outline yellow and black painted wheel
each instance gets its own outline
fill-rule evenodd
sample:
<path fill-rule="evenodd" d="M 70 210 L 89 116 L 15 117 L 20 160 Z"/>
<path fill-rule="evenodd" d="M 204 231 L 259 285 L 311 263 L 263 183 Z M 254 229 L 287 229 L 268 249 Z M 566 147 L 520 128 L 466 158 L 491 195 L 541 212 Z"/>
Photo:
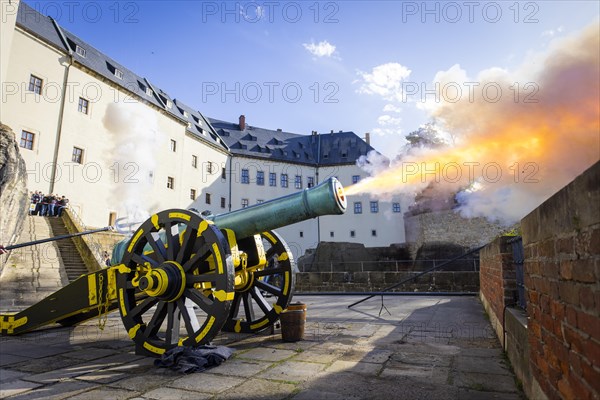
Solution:
<path fill-rule="evenodd" d="M 136 353 L 160 357 L 168 349 L 177 346 L 194 346 L 208 343 L 214 338 L 228 318 L 231 301 L 234 297 L 234 271 L 229 244 L 219 229 L 193 212 L 185 210 L 171 209 L 154 215 L 140 226 L 127 245 L 117 277 L 117 297 L 122 320 L 129 335 L 136 344 Z"/>
<path fill-rule="evenodd" d="M 241 290 L 237 290 L 231 307 L 229 317 L 222 330 L 231 332 L 254 333 L 269 327 L 277 321 L 282 311 L 286 309 L 292 298 L 295 284 L 295 264 L 291 251 L 280 235 L 273 231 L 269 231 L 260 234 L 266 254 L 266 264 L 264 268 L 250 272 L 251 276 L 248 280 L 251 284 Z"/>

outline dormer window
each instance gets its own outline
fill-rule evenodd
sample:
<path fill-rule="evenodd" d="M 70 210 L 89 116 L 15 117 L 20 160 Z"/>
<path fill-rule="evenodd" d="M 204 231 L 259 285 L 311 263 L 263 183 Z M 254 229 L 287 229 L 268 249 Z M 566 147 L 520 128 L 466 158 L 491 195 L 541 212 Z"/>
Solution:
<path fill-rule="evenodd" d="M 119 79 L 123 79 L 123 71 L 119 70 L 120 69 L 115 68 L 114 75 Z"/>
<path fill-rule="evenodd" d="M 78 45 L 76 45 L 76 53 L 82 57 L 85 58 L 86 56 L 86 49 Z"/>
<path fill-rule="evenodd" d="M 153 95 L 152 89 L 151 89 L 148 87 L 146 87 L 145 91 L 146 95 L 151 96 L 152 96 L 152 93 Z"/>
<path fill-rule="evenodd" d="M 169 100 L 167 100 L 166 103 L 166 107 L 170 109 L 171 108 L 172 108 L 173 103 Z"/>
<path fill-rule="evenodd" d="M 189 118 L 189 113 L 187 111 L 183 111 L 183 115 L 185 118 Z"/>
<path fill-rule="evenodd" d="M 197 123 L 199 123 L 199 118 L 196 116 L 194 115 L 192 116 L 194 121 Z"/>

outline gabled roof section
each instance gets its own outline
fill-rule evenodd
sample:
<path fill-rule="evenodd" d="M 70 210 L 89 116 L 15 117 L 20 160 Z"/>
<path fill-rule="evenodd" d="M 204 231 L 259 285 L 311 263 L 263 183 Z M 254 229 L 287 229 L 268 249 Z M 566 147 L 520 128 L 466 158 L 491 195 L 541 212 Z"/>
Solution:
<path fill-rule="evenodd" d="M 323 134 L 302 135 L 278 130 L 272 130 L 251 126 L 247 124 L 244 130 L 240 130 L 238 124 L 210 118 L 210 122 L 234 154 L 245 156 L 284 161 L 291 163 L 295 163 L 325 166 L 329 165 L 354 164 L 359 157 L 375 150 L 353 132 L 343 132 Z"/>
<path fill-rule="evenodd" d="M 125 90 L 133 93 L 143 101 L 150 103 L 163 110 L 172 117 L 187 125 L 187 130 L 199 138 L 228 151 L 227 145 L 216 133 L 202 114 L 179 102 L 175 105 L 175 100 L 167 93 L 153 84 L 147 79 L 136 74 L 115 60 L 111 58 L 70 32 L 60 27 L 51 18 L 41 14 L 22 0 L 19 5 L 17 20 L 18 26 L 63 52 L 72 54 L 75 62 L 92 71 Z M 193 123 L 191 128 L 189 124 L 192 114 L 197 118 L 191 119 Z M 66 44 L 61 38 L 61 31 L 66 39 Z M 126 97 L 120 101 L 127 101 Z"/>

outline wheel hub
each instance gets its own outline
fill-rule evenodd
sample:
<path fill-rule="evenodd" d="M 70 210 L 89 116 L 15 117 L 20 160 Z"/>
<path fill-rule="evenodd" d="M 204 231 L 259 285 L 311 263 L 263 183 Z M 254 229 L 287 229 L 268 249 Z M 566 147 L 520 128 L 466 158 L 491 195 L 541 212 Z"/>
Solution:
<path fill-rule="evenodd" d="M 174 261 L 166 261 L 157 267 L 150 270 L 143 276 L 139 280 L 139 288 L 151 297 L 156 297 L 162 300 L 169 301 L 175 301 L 181 296 L 185 288 L 186 282 L 185 273 L 181 265 Z"/>

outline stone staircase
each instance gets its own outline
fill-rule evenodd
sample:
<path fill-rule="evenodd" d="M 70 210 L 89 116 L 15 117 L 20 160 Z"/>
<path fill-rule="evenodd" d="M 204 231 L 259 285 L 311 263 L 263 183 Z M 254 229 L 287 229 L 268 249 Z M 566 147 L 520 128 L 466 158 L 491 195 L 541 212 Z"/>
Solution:
<path fill-rule="evenodd" d="M 70 283 L 72 282 L 81 276 L 89 272 L 72 239 L 65 239 L 56 241 L 66 274 Z M 69 234 L 69 233 L 64 223 L 61 218 L 47 217 L 49 223 L 52 231 L 52 236 L 57 236 Z"/>

